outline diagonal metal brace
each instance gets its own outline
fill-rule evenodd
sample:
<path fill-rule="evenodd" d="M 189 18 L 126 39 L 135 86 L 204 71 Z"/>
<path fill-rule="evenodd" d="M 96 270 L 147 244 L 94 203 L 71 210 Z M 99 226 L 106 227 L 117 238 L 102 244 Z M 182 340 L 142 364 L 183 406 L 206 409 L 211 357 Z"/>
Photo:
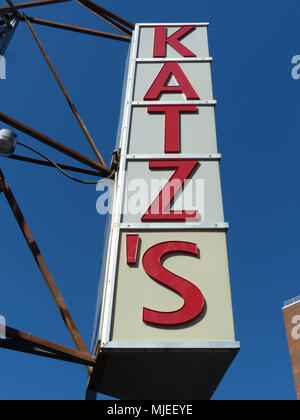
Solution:
<path fill-rule="evenodd" d="M 70 334 L 77 349 L 84 353 L 89 354 L 88 350 L 79 332 L 67 306 L 55 281 L 43 257 L 24 217 L 10 188 L 1 170 L 0 171 L 0 184 L 11 209 L 23 234 L 25 239 L 42 274 L 52 296 L 57 306 L 65 324 Z"/>
<path fill-rule="evenodd" d="M 93 160 L 68 147 L 61 143 L 34 129 L 11 117 L 7 115 L 0 112 L 0 120 L 12 127 L 32 137 L 46 145 L 55 149 L 62 153 L 67 155 L 76 160 L 94 169 L 98 170 L 100 175 L 103 177 L 107 177 L 111 175 L 110 169 Z"/>
<path fill-rule="evenodd" d="M 127 36 L 95 30 L 93 29 L 75 26 L 57 22 L 41 19 L 36 18 L 27 16 L 28 20 L 32 23 L 45 26 L 50 27 L 61 29 L 69 31 L 77 32 L 104 38 L 112 39 L 126 42 L 130 42 L 130 38 Z M 21 20 L 25 20 L 23 16 Z"/>
<path fill-rule="evenodd" d="M 11 11 L 14 15 L 16 17 L 20 19 L 21 18 L 21 14 L 20 13 L 13 3 L 12 2 L 11 0 L 6 0 L 6 1 L 11 9 Z"/>
<path fill-rule="evenodd" d="M 34 7 L 48 5 L 59 3 L 61 3 L 70 1 L 72 0 L 35 0 L 37 1 L 33 1 L 22 3 L 18 3 L 14 5 L 16 9 L 21 9 Z M 6 13 L 10 12 L 11 9 L 10 6 L 0 6 L 0 13 Z"/>
<path fill-rule="evenodd" d="M 113 13 L 106 9 L 105 9 L 98 4 L 90 0 L 74 0 L 79 4 L 87 9 L 105 21 L 130 37 L 132 36 L 131 30 L 134 30 L 134 25 L 126 20 Z"/>
<path fill-rule="evenodd" d="M 44 339 L 6 326 L 5 329 L 5 339 L 0 339 L 0 348 L 3 348 L 16 351 L 40 356 L 69 362 L 87 366 L 94 366 L 95 360 L 93 356 Z"/>
<path fill-rule="evenodd" d="M 48 55 L 32 25 L 25 14 L 23 16 L 28 27 L 44 58 L 47 64 L 63 94 L 74 116 L 82 130 L 89 143 L 100 163 L 105 167 L 105 163 L 96 145 L 84 123 L 79 113 L 76 108 L 63 84 Z"/>

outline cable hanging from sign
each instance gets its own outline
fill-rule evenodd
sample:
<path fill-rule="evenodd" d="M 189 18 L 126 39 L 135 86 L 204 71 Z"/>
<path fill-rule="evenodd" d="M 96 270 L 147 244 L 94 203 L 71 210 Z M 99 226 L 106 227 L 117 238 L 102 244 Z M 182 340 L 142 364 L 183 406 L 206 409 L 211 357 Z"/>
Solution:
<path fill-rule="evenodd" d="M 107 180 L 111 179 L 114 177 L 115 171 L 114 171 L 106 178 L 101 180 L 95 181 L 88 181 L 82 180 L 72 176 L 65 171 L 55 162 L 50 158 L 33 148 L 17 140 L 17 144 L 35 153 L 41 157 L 45 159 L 53 165 L 65 176 L 73 181 L 80 183 L 85 184 L 95 185 L 106 181 Z"/>

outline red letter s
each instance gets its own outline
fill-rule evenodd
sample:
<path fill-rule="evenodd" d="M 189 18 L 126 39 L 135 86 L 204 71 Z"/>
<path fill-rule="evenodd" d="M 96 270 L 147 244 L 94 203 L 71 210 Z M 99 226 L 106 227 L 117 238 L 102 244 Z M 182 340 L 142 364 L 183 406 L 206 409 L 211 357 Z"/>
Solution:
<path fill-rule="evenodd" d="M 166 286 L 181 296 L 186 301 L 180 310 L 173 312 L 159 312 L 144 308 L 143 317 L 143 321 L 152 324 L 164 326 L 174 326 L 183 324 L 191 321 L 201 314 L 204 307 L 204 298 L 200 290 L 193 284 L 183 278 L 176 275 L 162 266 L 162 258 L 175 252 L 185 253 L 196 256 L 198 255 L 197 245 L 192 243 L 186 242 L 173 241 L 158 244 L 149 249 L 145 254 L 143 258 L 143 266 L 147 274 L 154 280 Z"/>

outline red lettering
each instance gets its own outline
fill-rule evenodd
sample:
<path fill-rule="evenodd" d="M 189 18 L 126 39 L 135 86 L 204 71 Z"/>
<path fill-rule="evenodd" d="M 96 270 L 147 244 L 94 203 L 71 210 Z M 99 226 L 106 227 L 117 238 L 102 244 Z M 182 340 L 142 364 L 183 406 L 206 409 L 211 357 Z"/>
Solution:
<path fill-rule="evenodd" d="M 171 36 L 167 37 L 167 26 L 156 26 L 155 30 L 154 51 L 153 56 L 159 58 L 166 58 L 166 45 L 168 44 L 180 54 L 184 57 L 196 57 L 196 55 L 183 45 L 180 41 L 181 39 L 195 29 L 195 26 L 189 25 L 190 26 L 185 26 L 180 29 Z"/>
<path fill-rule="evenodd" d="M 145 271 L 152 279 L 174 291 L 182 297 L 185 301 L 183 307 L 179 310 L 172 312 L 160 312 L 145 308 L 143 311 L 143 322 L 157 325 L 172 326 L 180 325 L 191 321 L 200 315 L 203 310 L 205 302 L 202 293 L 195 285 L 181 277 L 178 276 L 166 269 L 162 264 L 162 259 L 172 253 L 181 253 L 198 256 L 198 249 L 196 244 L 185 242 L 178 242 L 174 241 L 161 243 L 150 248 L 145 254 L 143 258 L 143 266 Z"/>
<path fill-rule="evenodd" d="M 180 93 L 184 94 L 187 100 L 198 100 L 200 99 L 198 95 L 194 89 L 181 68 L 177 62 L 169 62 L 165 63 L 162 69 L 158 75 L 147 93 L 144 98 L 145 101 L 152 100 L 158 100 L 162 93 Z M 177 86 L 169 86 L 167 85 L 169 81 L 172 76 L 174 76 L 178 84 Z"/>
<path fill-rule="evenodd" d="M 197 106 L 185 105 L 179 105 L 161 106 L 148 106 L 148 113 L 150 114 L 154 113 L 165 114 L 165 153 L 180 153 L 180 113 L 197 113 L 198 111 Z"/>
<path fill-rule="evenodd" d="M 128 265 L 132 265 L 136 263 L 137 259 L 137 255 L 139 242 L 139 235 L 127 235 L 126 238 L 126 245 L 127 259 L 127 263 Z"/>
<path fill-rule="evenodd" d="M 198 160 L 164 160 L 160 161 L 149 161 L 149 167 L 151 170 L 158 169 L 174 169 L 176 170 L 174 174 L 155 200 L 142 218 L 142 222 L 167 221 L 185 221 L 188 219 L 194 220 L 199 219 L 199 215 L 198 211 L 172 211 L 168 209 L 169 206 L 173 201 L 176 195 L 182 187 L 185 181 L 195 169 L 199 163 Z"/>

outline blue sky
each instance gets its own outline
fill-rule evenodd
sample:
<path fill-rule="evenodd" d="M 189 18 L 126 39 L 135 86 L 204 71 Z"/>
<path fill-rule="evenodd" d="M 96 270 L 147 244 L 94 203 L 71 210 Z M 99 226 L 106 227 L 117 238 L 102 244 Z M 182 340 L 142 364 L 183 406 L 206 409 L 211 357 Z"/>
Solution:
<path fill-rule="evenodd" d="M 221 167 L 223 195 L 226 218 L 231 227 L 228 234 L 229 259 L 237 339 L 242 342 L 242 349 L 215 394 L 214 399 L 296 399 L 281 309 L 283 301 L 300 294 L 299 239 L 299 138 L 300 82 L 291 78 L 291 58 L 300 53 L 299 29 L 300 5 L 298 0 L 276 1 L 196 0 L 164 2 L 157 0 L 146 2 L 137 1 L 101 0 L 100 4 L 133 22 L 210 22 L 209 37 L 213 66 L 214 95 L 218 102 L 216 113 L 219 149 L 223 156 Z M 2 158 L 1 166 L 86 342 L 90 345 L 100 267 L 105 219 L 96 213 L 97 193 L 94 186 L 79 185 L 66 179 L 55 170 L 12 161 Z M 128 44 L 37 26 L 36 29 L 70 94 L 107 162 L 115 145 L 123 77 Z M 25 24 L 21 24 L 7 52 L 7 80 L 0 80 L 1 111 L 92 157 L 88 144 L 77 125 Z M 0 313 L 5 316 L 9 325 L 62 344 L 73 346 L 49 293 L 2 195 L 0 199 L 1 218 Z M 84 399 L 87 378 L 84 368 L 61 362 L 0 350 L 0 399 Z M 28 10 L 27 15 L 103 30 L 115 30 L 73 2 Z M 21 134 L 19 139 L 60 161 L 71 162 L 34 140 Z"/>

